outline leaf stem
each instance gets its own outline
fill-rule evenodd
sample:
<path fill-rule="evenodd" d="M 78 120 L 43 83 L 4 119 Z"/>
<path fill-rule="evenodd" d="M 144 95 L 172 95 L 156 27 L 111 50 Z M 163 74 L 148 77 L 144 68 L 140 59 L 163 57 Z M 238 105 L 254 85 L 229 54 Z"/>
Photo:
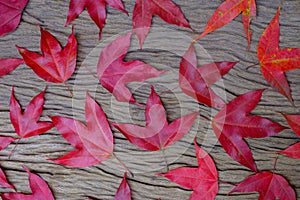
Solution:
<path fill-rule="evenodd" d="M 89 73 L 91 75 L 96 79 L 98 79 L 98 78 L 87 66 L 83 65 L 83 66 Z"/>
<path fill-rule="evenodd" d="M 228 184 L 234 186 L 236 186 L 236 184 L 234 184 L 234 183 L 221 180 L 219 180 L 219 183 Z"/>
<path fill-rule="evenodd" d="M 276 153 L 276 156 L 274 162 L 273 171 L 272 169 L 273 173 L 275 173 L 276 169 L 277 161 L 279 157 L 279 153 Z"/>
<path fill-rule="evenodd" d="M 16 144 L 10 153 L 8 157 L 9 160 L 13 154 L 16 150 L 17 147 L 19 143 L 22 138 L 20 138 L 17 142 Z"/>
<path fill-rule="evenodd" d="M 27 11 L 25 10 L 22 11 L 25 13 L 29 16 L 35 19 L 41 23 L 44 24 L 45 22 L 44 21 L 40 19 L 35 16 L 34 16 Z"/>
<path fill-rule="evenodd" d="M 71 96 L 72 98 L 73 96 L 73 92 L 69 85 L 65 82 L 64 83 L 65 86 L 69 92 Z"/>
<path fill-rule="evenodd" d="M 134 175 L 122 161 L 116 156 L 114 152 L 113 151 L 112 155 L 121 165 L 125 170 L 125 171 L 131 175 L 133 178 L 134 176 Z"/>
<path fill-rule="evenodd" d="M 164 161 L 165 162 L 167 171 L 169 171 L 169 165 L 166 158 L 165 149 L 163 148 L 162 147 L 161 151 L 163 155 Z"/>
<path fill-rule="evenodd" d="M 246 70 L 250 70 L 249 69 L 258 65 L 260 64 L 258 63 L 256 63 L 254 64 L 247 67 L 246 66 Z"/>

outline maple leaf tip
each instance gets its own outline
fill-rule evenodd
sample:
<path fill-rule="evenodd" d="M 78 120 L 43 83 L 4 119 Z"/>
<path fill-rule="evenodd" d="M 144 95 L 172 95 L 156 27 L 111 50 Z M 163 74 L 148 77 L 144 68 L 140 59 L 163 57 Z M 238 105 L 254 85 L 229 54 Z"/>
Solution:
<path fill-rule="evenodd" d="M 160 176 L 165 177 L 165 174 L 161 173 L 157 173 L 157 174 L 154 175 L 156 176 Z"/>

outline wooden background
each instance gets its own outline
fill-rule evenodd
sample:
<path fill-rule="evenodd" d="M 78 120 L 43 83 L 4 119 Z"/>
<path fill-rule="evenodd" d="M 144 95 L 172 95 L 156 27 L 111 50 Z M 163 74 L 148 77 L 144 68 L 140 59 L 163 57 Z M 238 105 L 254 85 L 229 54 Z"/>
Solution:
<path fill-rule="evenodd" d="M 108 16 L 101 42 L 98 41 L 98 29 L 85 11 L 74 21 L 76 37 L 79 43 L 77 67 L 75 73 L 67 83 L 73 88 L 74 96 L 70 96 L 64 85 L 47 83 L 35 75 L 29 67 L 23 65 L 8 75 L 0 78 L 0 117 L 1 135 L 17 137 L 9 119 L 9 100 L 12 86 L 15 85 L 15 94 L 24 108 L 31 98 L 48 86 L 42 120 L 48 120 L 47 116 L 59 115 L 71 117 L 84 121 L 84 102 L 86 89 L 98 101 L 106 112 L 109 120 L 117 122 L 131 122 L 143 125 L 144 116 L 142 108 L 117 102 L 97 81 L 86 68 L 95 73 L 100 50 L 119 35 L 131 29 L 131 16 L 135 0 L 124 0 L 124 5 L 130 14 L 130 18 L 120 11 L 108 7 Z M 259 37 L 274 16 L 280 4 L 282 8 L 280 19 L 281 28 L 280 47 L 300 47 L 300 0 L 257 0 L 258 16 L 252 23 L 253 37 L 249 52 L 244 51 L 247 46 L 240 15 L 233 22 L 205 37 L 195 45 L 198 53 L 199 65 L 214 61 L 241 61 L 215 87 L 228 102 L 237 96 L 252 90 L 267 88 L 259 105 L 252 113 L 266 117 L 287 126 L 286 120 L 278 113 L 300 114 L 300 69 L 294 70 L 286 73 L 292 91 L 295 107 L 291 106 L 285 97 L 271 89 L 261 74 L 259 66 L 246 70 L 247 66 L 257 63 L 256 50 Z M 42 135 L 22 140 L 10 160 L 8 157 L 16 142 L 0 153 L 0 164 L 8 176 L 9 181 L 14 184 L 19 192 L 30 192 L 26 173 L 20 166 L 24 165 L 47 181 L 57 200 L 82 200 L 90 196 L 96 199 L 112 199 L 121 181 L 124 171 L 113 157 L 100 164 L 82 169 L 78 169 L 61 166 L 46 160 L 46 158 L 57 158 L 72 150 L 72 146 L 63 139 L 55 128 Z M 153 83 L 158 92 L 176 87 L 178 70 L 181 57 L 187 49 L 192 39 L 203 30 L 209 18 L 223 0 L 173 0 L 181 9 L 197 33 L 195 34 L 190 30 L 165 23 L 158 17 L 154 17 L 153 26 L 142 51 L 138 50 L 136 37 L 132 36 L 132 46 L 126 60 L 139 59 L 159 69 L 169 69 L 168 73 L 159 78 L 151 79 L 145 83 L 134 83 L 128 84 L 138 102 L 145 103 L 150 91 L 148 83 Z M 166 172 L 161 152 L 148 152 L 140 150 L 131 144 L 117 131 L 113 128 L 115 137 L 115 153 L 135 173 L 134 177 L 127 176 L 131 187 L 133 199 L 188 199 L 192 191 L 182 188 L 162 177 L 154 177 L 155 173 Z M 219 179 L 237 184 L 253 172 L 231 159 L 224 151 L 218 142 L 207 121 L 198 117 L 190 133 L 173 147 L 166 149 L 166 156 L 171 169 L 184 166 L 197 166 L 192 140 L 196 136 L 199 144 L 210 153 L 216 163 L 219 173 Z M 26 8 L 27 12 L 44 21 L 43 27 L 55 35 L 64 46 L 72 26 L 64 27 L 68 9 L 69 0 L 30 0 Z M 11 57 L 19 57 L 15 44 L 39 52 L 40 33 L 37 20 L 24 13 L 18 29 L 10 34 L 0 38 L 0 58 Z M 259 170 L 272 170 L 275 157 L 275 151 L 283 149 L 300 140 L 291 130 L 286 130 L 275 136 L 262 139 L 247 139 L 252 150 Z M 213 116 L 216 112 L 186 96 L 178 88 L 170 93 L 163 93 L 161 97 L 170 120 L 198 110 L 207 117 Z M 280 155 L 278 160 L 276 172 L 286 177 L 300 198 L 300 161 Z M 221 183 L 217 199 L 257 199 L 258 194 L 235 194 L 230 196 L 226 195 L 234 186 Z M 0 192 L 9 191 L 1 188 Z"/>

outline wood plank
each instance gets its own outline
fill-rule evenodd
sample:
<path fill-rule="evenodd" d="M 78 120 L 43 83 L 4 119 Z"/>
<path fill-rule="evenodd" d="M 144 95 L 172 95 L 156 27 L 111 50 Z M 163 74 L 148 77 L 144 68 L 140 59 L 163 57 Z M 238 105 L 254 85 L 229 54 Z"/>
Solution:
<path fill-rule="evenodd" d="M 76 37 L 79 43 L 77 68 L 75 73 L 67 83 L 75 90 L 72 98 L 63 84 L 47 83 L 35 75 L 29 67 L 23 65 L 8 75 L 0 78 L 0 119 L 1 135 L 16 136 L 9 119 L 9 98 L 14 84 L 16 96 L 23 106 L 27 105 L 31 98 L 48 86 L 42 120 L 48 120 L 47 116 L 62 115 L 84 121 L 84 105 L 86 89 L 100 103 L 111 121 L 144 124 L 143 109 L 135 106 L 117 102 L 84 67 L 87 67 L 95 74 L 99 52 L 113 39 L 131 29 L 131 15 L 135 1 L 131 0 L 124 0 L 124 5 L 130 13 L 130 18 L 121 12 L 108 7 L 108 16 L 106 25 L 103 31 L 102 40 L 98 42 L 98 29 L 85 11 L 74 21 Z M 215 87 L 228 102 L 237 96 L 252 90 L 267 88 L 259 105 L 252 113 L 266 117 L 287 126 L 286 122 L 279 112 L 299 114 L 300 100 L 300 69 L 286 73 L 291 87 L 295 107 L 291 106 L 285 98 L 271 88 L 262 76 L 258 66 L 247 70 L 247 66 L 257 63 L 256 50 L 260 35 L 276 13 L 280 1 L 266 0 L 257 2 L 258 16 L 251 24 L 253 34 L 250 51 L 246 52 L 247 43 L 240 16 L 224 27 L 208 35 L 196 43 L 199 65 L 214 61 L 241 61 Z M 99 199 L 112 199 L 121 181 L 124 171 L 115 159 L 111 158 L 101 164 L 82 169 L 76 169 L 57 165 L 45 159 L 62 156 L 73 148 L 59 135 L 61 134 L 54 128 L 45 134 L 35 137 L 21 140 L 11 158 L 7 158 L 17 142 L 12 143 L 7 149 L 0 151 L 0 164 L 18 191 L 23 192 L 30 192 L 26 174 L 20 166 L 24 165 L 45 179 L 50 186 L 56 199 L 68 200 L 85 199 L 87 195 Z M 166 69 L 170 71 L 159 78 L 149 80 L 145 83 L 133 83 L 129 84 L 138 102 L 145 103 L 150 91 L 148 83 L 152 83 L 159 92 L 176 87 L 180 60 L 191 42 L 204 28 L 210 16 L 223 0 L 196 0 L 173 0 L 179 5 L 192 26 L 197 32 L 167 24 L 157 17 L 153 18 L 153 26 L 141 52 L 138 48 L 137 38 L 132 37 L 132 45 L 126 59 L 140 59 L 159 69 Z M 155 177 L 154 174 L 166 171 L 162 153 L 142 151 L 128 142 L 117 130 L 113 129 L 115 133 L 115 152 L 134 173 L 134 177 L 128 177 L 133 199 L 187 199 L 192 192 L 177 185 L 161 177 Z M 192 142 L 195 135 L 199 144 L 212 155 L 217 165 L 220 180 L 237 183 L 253 173 L 231 159 L 219 144 L 207 121 L 198 117 L 188 136 L 166 150 L 167 159 L 171 169 L 184 166 L 197 166 L 194 149 Z M 72 26 L 64 27 L 69 1 L 65 0 L 58 1 L 30 0 L 26 11 L 44 21 L 43 27 L 55 35 L 64 46 Z M 19 57 L 15 45 L 38 51 L 40 38 L 39 27 L 34 25 L 39 22 L 24 13 L 20 25 L 16 31 L 0 39 L 0 58 L 9 57 Z M 286 130 L 276 136 L 262 139 L 251 139 L 247 140 L 254 154 L 259 170 L 272 170 L 276 151 L 283 149 L 299 140 L 291 130 Z M 300 0 L 281 1 L 282 12 L 280 18 L 281 30 L 280 47 L 300 47 L 300 17 Z M 185 114 L 200 110 L 203 115 L 210 117 L 217 112 L 201 105 L 191 98 L 186 96 L 177 88 L 171 93 L 165 93 L 160 96 L 166 108 L 169 120 L 173 120 Z M 283 175 L 288 179 L 300 198 L 300 161 L 279 155 L 276 172 Z M 230 196 L 226 194 L 234 187 L 221 183 L 217 199 L 257 199 L 258 194 L 235 194 Z M 0 192 L 8 191 L 0 187 Z"/>

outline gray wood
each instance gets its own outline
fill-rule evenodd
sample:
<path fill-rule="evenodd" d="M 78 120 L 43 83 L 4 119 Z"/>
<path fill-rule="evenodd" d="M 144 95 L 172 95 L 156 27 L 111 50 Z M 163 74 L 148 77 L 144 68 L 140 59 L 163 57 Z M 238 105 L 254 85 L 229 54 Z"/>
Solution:
<path fill-rule="evenodd" d="M 144 124 L 143 110 L 135 106 L 117 102 L 97 81 L 86 68 L 95 73 L 99 52 L 113 39 L 131 29 L 131 15 L 135 0 L 124 0 L 124 5 L 130 13 L 130 18 L 121 12 L 108 7 L 108 19 L 102 35 L 102 40 L 98 42 L 98 29 L 85 11 L 73 22 L 79 45 L 76 73 L 66 83 L 73 88 L 74 96 L 70 96 L 64 85 L 48 83 L 37 77 L 29 67 L 23 65 L 8 75 L 0 78 L 0 117 L 1 135 L 16 136 L 9 119 L 9 100 L 12 86 L 14 85 L 16 96 L 24 108 L 32 98 L 48 84 L 42 120 L 48 120 L 47 116 L 60 115 L 75 118 L 84 122 L 84 102 L 86 89 L 100 103 L 111 121 Z M 269 0 L 257 0 L 258 16 L 252 23 L 253 36 L 250 51 L 245 51 L 247 45 L 240 16 L 224 27 L 208 35 L 196 43 L 199 65 L 214 61 L 241 61 L 215 87 L 228 102 L 235 97 L 252 90 L 267 88 L 259 105 L 252 113 L 269 118 L 287 126 L 286 120 L 278 113 L 299 114 L 300 100 L 300 73 L 299 69 L 286 73 L 292 91 L 295 107 L 291 106 L 285 98 L 270 87 L 261 74 L 259 66 L 246 70 L 247 66 L 257 63 L 256 50 L 260 35 L 276 13 L 279 4 L 283 8 L 280 18 L 281 30 L 280 47 L 300 47 L 300 0 L 277 1 Z M 43 135 L 21 140 L 11 158 L 7 158 L 17 142 L 11 144 L 7 149 L 0 151 L 0 164 L 6 173 L 10 182 L 14 184 L 18 192 L 30 192 L 26 174 L 22 168 L 23 164 L 47 181 L 56 199 L 61 200 L 87 199 L 86 195 L 100 199 L 112 199 L 121 181 L 124 171 L 115 159 L 111 158 L 100 164 L 82 169 L 78 169 L 57 165 L 45 158 L 58 158 L 73 149 L 62 137 L 57 130 L 54 128 Z M 133 36 L 131 50 L 126 59 L 140 59 L 159 69 L 169 69 L 167 73 L 159 78 L 151 79 L 144 83 L 133 83 L 129 84 L 138 102 L 145 103 L 150 91 L 148 83 L 152 83 L 159 92 L 176 87 L 178 70 L 181 57 L 187 49 L 191 40 L 203 30 L 209 18 L 223 0 L 188 0 L 173 0 L 179 5 L 197 34 L 187 29 L 167 24 L 157 17 L 153 18 L 153 26 L 142 51 L 138 50 L 137 39 Z M 132 145 L 117 131 L 113 128 L 115 137 L 115 153 L 131 169 L 135 176 L 128 177 L 133 199 L 187 199 L 192 192 L 177 185 L 164 178 L 153 176 L 157 173 L 166 172 L 162 153 L 142 151 Z M 199 144 L 212 155 L 217 165 L 220 180 L 237 183 L 253 173 L 231 159 L 224 151 L 217 141 L 208 121 L 198 117 L 189 134 L 165 152 L 171 169 L 186 166 L 197 166 L 192 142 L 195 135 Z M 56 1 L 30 0 L 26 11 L 44 21 L 43 27 L 55 35 L 64 46 L 72 26 L 64 27 L 69 1 L 65 0 Z M 38 21 L 24 13 L 18 29 L 5 37 L 0 38 L 0 58 L 11 57 L 19 57 L 15 45 L 38 51 L 40 37 Z M 251 139 L 247 140 L 252 150 L 259 170 L 272 170 L 276 152 L 300 140 L 291 130 L 285 130 L 276 136 L 262 139 Z M 176 119 L 182 115 L 199 110 L 207 117 L 211 117 L 217 112 L 201 105 L 191 98 L 185 95 L 177 88 L 171 93 L 163 93 L 161 97 L 170 120 Z M 280 155 L 278 160 L 276 172 L 287 178 L 300 199 L 300 161 Z M 234 187 L 221 183 L 217 199 L 257 199 L 258 194 L 235 194 L 230 196 L 226 194 Z M 10 191 L 1 187 L 0 192 Z"/>

